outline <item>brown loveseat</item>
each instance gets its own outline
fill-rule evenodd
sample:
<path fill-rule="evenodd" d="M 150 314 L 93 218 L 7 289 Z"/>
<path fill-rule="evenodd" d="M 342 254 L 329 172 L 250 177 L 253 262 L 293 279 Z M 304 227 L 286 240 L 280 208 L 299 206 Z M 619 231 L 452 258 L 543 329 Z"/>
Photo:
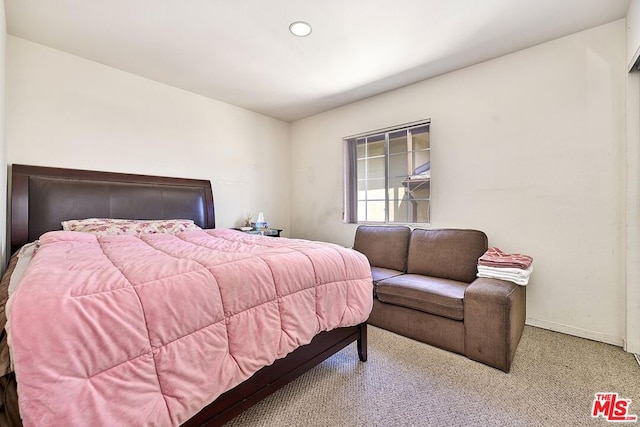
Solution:
<path fill-rule="evenodd" d="M 358 226 L 353 247 L 368 257 L 370 263 L 374 284 L 374 305 L 368 323 L 441 348 L 465 355 L 469 358 L 508 372 L 524 326 L 526 305 L 526 288 L 507 281 L 476 277 L 478 259 L 488 248 L 487 236 L 482 231 L 451 229 L 412 229 L 402 226 Z"/>

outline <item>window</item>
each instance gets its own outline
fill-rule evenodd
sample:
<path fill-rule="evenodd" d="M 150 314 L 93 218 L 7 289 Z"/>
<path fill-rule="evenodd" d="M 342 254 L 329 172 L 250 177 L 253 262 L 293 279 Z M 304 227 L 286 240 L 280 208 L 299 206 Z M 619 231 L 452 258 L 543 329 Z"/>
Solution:
<path fill-rule="evenodd" d="M 393 128 L 345 138 L 345 221 L 351 223 L 430 223 L 431 175 L 430 136 L 429 131 L 430 119 Z"/>

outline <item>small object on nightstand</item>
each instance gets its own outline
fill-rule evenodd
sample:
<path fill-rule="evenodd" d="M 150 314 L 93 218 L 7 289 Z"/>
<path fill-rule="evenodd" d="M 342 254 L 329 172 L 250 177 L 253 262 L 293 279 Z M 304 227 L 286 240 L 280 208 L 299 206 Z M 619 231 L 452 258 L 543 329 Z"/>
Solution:
<path fill-rule="evenodd" d="M 248 227 L 242 227 L 238 228 L 232 228 L 235 230 L 241 231 L 247 234 L 256 235 L 260 235 L 272 237 L 281 237 L 280 235 L 283 229 L 272 228 L 268 228 L 259 230 L 255 230 L 254 227 L 251 227 L 247 230 L 244 229 Z"/>
<path fill-rule="evenodd" d="M 269 228 L 269 229 L 262 230 L 261 233 L 265 236 L 276 237 L 280 237 L 280 232 L 281 234 L 282 229 Z"/>
<path fill-rule="evenodd" d="M 267 223 L 264 218 L 263 212 L 259 212 L 257 222 L 256 220 L 255 226 L 256 230 L 260 230 L 269 228 Z"/>
<path fill-rule="evenodd" d="M 248 212 L 245 217 L 244 223 L 244 227 L 248 227 L 250 229 L 251 227 L 252 212 Z"/>

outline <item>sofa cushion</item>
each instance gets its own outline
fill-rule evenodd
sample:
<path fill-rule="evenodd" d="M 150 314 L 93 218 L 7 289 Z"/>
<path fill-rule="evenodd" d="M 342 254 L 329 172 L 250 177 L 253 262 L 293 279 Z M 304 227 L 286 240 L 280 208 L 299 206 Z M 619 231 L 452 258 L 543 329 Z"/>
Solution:
<path fill-rule="evenodd" d="M 448 229 L 414 229 L 411 235 L 408 254 L 407 267 L 407 273 L 416 274 L 470 283 L 476 278 L 478 258 L 487 250 L 488 244 L 487 236 L 483 232 L 476 230 Z"/>
<path fill-rule="evenodd" d="M 409 241 L 411 234 L 411 228 L 404 226 L 364 226 L 362 225 L 357 228 L 354 241 L 353 249 L 363 253 L 368 259 L 371 266 L 394 270 L 402 272 L 406 271 L 407 256 Z"/>
<path fill-rule="evenodd" d="M 386 279 L 404 274 L 403 272 L 395 270 L 388 269 L 377 267 L 371 267 L 372 278 L 374 286 L 373 293 L 374 297 L 377 297 L 377 283 L 381 281 Z"/>
<path fill-rule="evenodd" d="M 371 266 L 371 270 L 373 282 L 375 284 L 382 280 L 383 280 L 403 274 L 403 272 L 401 271 Z"/>
<path fill-rule="evenodd" d="M 376 289 L 377 298 L 382 302 L 402 306 L 445 317 L 455 320 L 464 320 L 463 305 L 464 292 L 468 285 L 467 283 L 444 279 L 412 274 L 405 274 L 378 282 Z"/>

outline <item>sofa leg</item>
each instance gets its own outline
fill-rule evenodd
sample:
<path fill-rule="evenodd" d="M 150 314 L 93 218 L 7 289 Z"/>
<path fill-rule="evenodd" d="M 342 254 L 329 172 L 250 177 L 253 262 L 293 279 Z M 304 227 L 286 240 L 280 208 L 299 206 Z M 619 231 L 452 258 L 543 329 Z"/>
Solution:
<path fill-rule="evenodd" d="M 367 323 L 363 323 L 359 325 L 360 333 L 360 337 L 357 341 L 357 348 L 359 359 L 363 362 L 367 362 Z"/>

